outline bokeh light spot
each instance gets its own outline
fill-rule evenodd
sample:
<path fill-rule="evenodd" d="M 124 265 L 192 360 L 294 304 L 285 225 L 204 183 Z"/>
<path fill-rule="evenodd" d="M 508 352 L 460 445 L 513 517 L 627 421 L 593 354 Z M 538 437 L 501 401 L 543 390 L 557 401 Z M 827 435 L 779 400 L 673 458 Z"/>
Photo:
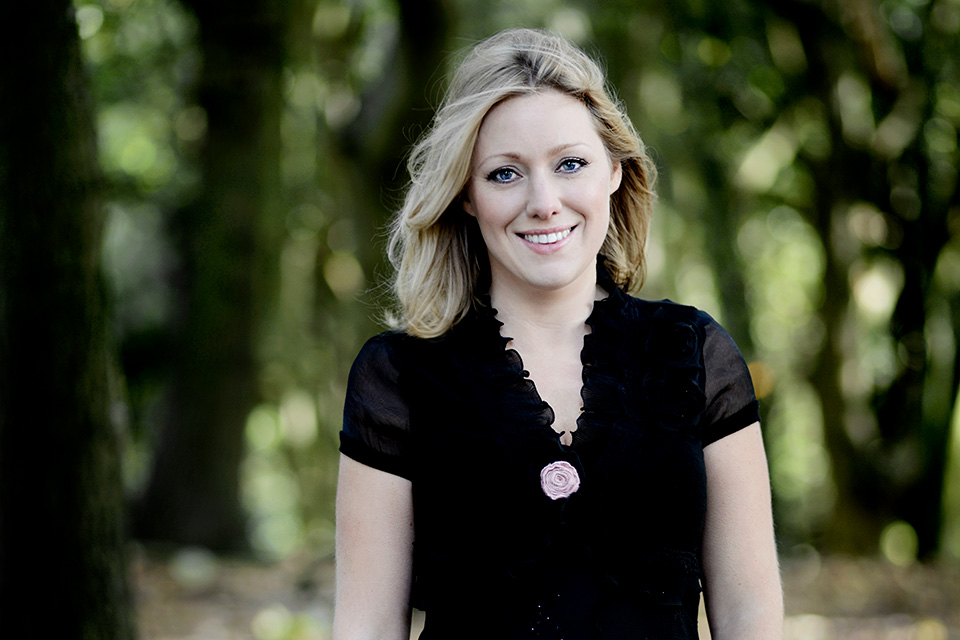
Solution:
<path fill-rule="evenodd" d="M 757 360 L 749 363 L 748 366 L 754 386 L 757 398 L 761 399 L 769 395 L 775 387 L 776 381 L 776 375 L 772 368 L 765 362 Z"/>
<path fill-rule="evenodd" d="M 251 622 L 251 630 L 256 640 L 282 640 L 289 637 L 294 625 L 293 615 L 285 606 L 278 604 L 261 610 L 256 614 Z"/>
<path fill-rule="evenodd" d="M 707 66 L 716 67 L 720 67 L 726 64 L 730 60 L 732 53 L 728 44 L 716 38 L 709 37 L 705 37 L 698 42 L 697 51 L 697 58 Z"/>
<path fill-rule="evenodd" d="M 364 271 L 354 255 L 345 253 L 333 253 L 326 259 L 323 270 L 324 278 L 330 288 L 339 299 L 348 299 L 358 293 L 364 283 Z"/>
<path fill-rule="evenodd" d="M 885 320 L 892 312 L 902 285 L 903 275 L 899 265 L 886 261 L 879 261 L 862 272 L 853 276 L 852 286 L 854 298 L 859 308 L 871 319 L 879 321 Z"/>
<path fill-rule="evenodd" d="M 577 9 L 569 7 L 565 7 L 560 9 L 554 13 L 549 22 L 549 28 L 562 34 L 574 42 L 583 42 L 590 35 L 591 27 L 589 17 L 583 12 Z"/>
<path fill-rule="evenodd" d="M 201 107 L 197 106 L 193 106 L 182 110 L 176 117 L 174 124 L 174 128 L 178 137 L 182 140 L 188 142 L 193 142 L 201 139 L 206 134 L 207 128 L 207 120 L 206 111 Z"/>
<path fill-rule="evenodd" d="M 304 448 L 313 442 L 317 436 L 317 416 L 316 405 L 312 396 L 303 390 L 293 390 L 286 394 L 281 404 L 281 430 L 285 440 L 297 448 Z"/>
<path fill-rule="evenodd" d="M 186 589 L 192 591 L 198 591 L 210 588 L 217 580 L 219 573 L 217 557 L 210 551 L 200 547 L 186 547 L 176 552 L 169 565 L 169 571 L 174 580 Z"/>
<path fill-rule="evenodd" d="M 680 133 L 686 129 L 686 121 L 681 92 L 677 79 L 669 74 L 652 71 L 644 74 L 639 84 L 639 96 L 645 111 L 653 124 L 666 133 Z"/>
<path fill-rule="evenodd" d="M 78 26 L 78 32 L 81 39 L 87 39 L 95 35 L 103 25 L 104 17 L 102 9 L 93 5 L 82 5 L 77 8 L 75 16 Z"/>
<path fill-rule="evenodd" d="M 916 561 L 918 546 L 917 534 L 911 525 L 903 521 L 896 521 L 886 526 L 881 535 L 880 544 L 881 552 L 886 559 L 897 566 L 907 566 Z"/>
<path fill-rule="evenodd" d="M 248 443 L 252 449 L 257 450 L 269 449 L 274 446 L 278 439 L 279 433 L 279 427 L 276 413 L 273 408 L 267 405 L 262 405 L 252 410 L 247 419 L 245 433 Z"/>

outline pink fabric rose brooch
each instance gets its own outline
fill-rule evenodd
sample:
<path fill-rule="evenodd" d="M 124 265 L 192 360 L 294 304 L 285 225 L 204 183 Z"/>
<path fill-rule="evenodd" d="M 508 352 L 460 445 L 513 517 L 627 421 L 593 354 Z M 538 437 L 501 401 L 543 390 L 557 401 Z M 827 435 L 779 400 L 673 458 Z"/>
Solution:
<path fill-rule="evenodd" d="M 553 462 L 543 467 L 540 473 L 541 487 L 546 496 L 553 500 L 569 497 L 578 490 L 580 483 L 579 475 L 575 467 L 569 463 L 561 460 Z"/>

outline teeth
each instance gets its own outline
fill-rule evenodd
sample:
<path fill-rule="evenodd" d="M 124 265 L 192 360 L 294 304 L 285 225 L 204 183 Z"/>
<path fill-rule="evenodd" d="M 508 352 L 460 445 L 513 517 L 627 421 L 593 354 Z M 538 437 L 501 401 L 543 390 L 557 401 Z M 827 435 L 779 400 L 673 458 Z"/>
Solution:
<path fill-rule="evenodd" d="M 568 236 L 571 232 L 573 228 L 569 228 L 559 233 L 541 234 L 525 234 L 522 236 L 526 241 L 537 244 L 552 244 Z"/>

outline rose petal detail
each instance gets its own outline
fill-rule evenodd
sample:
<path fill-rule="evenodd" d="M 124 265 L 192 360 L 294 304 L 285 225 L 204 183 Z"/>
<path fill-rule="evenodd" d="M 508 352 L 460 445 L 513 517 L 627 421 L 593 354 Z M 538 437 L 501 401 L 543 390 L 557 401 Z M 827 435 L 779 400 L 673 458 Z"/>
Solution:
<path fill-rule="evenodd" d="M 579 475 L 575 467 L 568 462 L 561 460 L 547 465 L 540 471 L 541 487 L 546 496 L 554 500 L 568 497 L 577 491 L 580 485 Z"/>

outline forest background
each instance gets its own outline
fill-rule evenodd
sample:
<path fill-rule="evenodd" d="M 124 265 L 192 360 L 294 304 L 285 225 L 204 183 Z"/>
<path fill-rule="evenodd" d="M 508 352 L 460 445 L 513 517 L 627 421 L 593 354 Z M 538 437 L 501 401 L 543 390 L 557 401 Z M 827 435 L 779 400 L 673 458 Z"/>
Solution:
<path fill-rule="evenodd" d="M 201 579 L 210 553 L 322 562 L 332 554 L 337 445 L 346 373 L 363 340 L 379 330 L 385 305 L 384 225 L 404 194 L 406 150 L 428 123 L 458 54 L 479 38 L 510 25 L 559 30 L 599 57 L 661 171 L 644 297 L 672 299 L 705 308 L 731 332 L 748 359 L 761 402 L 780 548 L 786 561 L 841 554 L 877 558 L 893 567 L 960 561 L 960 435 L 957 400 L 960 377 L 960 0 L 601 1 L 343 0 L 56 0 L 13 6 L 10 24 L 33 43 L 23 51 L 7 38 L 0 90 L 0 589 L 0 620 L 23 619 L 22 594 L 42 589 L 65 604 L 56 624 L 100 631 L 63 637 L 133 637 L 127 557 L 130 539 L 154 549 L 191 549 L 184 571 Z"/>

